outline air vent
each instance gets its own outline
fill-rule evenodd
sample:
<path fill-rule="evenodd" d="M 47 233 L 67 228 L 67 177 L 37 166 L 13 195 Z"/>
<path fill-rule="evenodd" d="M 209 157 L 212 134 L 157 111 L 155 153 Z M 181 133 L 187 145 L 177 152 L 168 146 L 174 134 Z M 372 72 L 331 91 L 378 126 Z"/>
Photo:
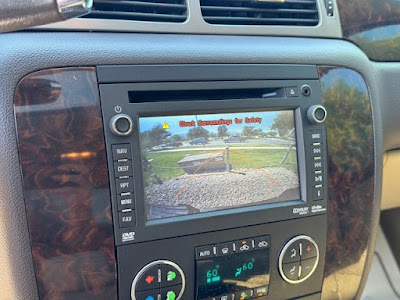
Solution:
<path fill-rule="evenodd" d="M 187 11 L 186 0 L 143 0 L 139 1 L 131 0 L 94 0 L 93 9 L 89 15 L 84 16 L 84 18 L 97 19 L 109 19 L 130 20 L 139 21 L 162 22 L 170 22 L 177 23 L 184 22 L 187 17 Z"/>
<path fill-rule="evenodd" d="M 200 0 L 203 17 L 206 22 L 212 24 L 239 25 L 272 25 L 295 26 L 316 26 L 319 21 L 316 0 Z"/>

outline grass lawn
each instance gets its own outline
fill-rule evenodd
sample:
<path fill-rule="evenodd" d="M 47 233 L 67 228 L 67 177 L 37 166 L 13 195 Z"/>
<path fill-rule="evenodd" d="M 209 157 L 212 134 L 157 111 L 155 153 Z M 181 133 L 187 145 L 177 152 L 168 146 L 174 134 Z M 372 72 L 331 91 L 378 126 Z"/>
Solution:
<path fill-rule="evenodd" d="M 247 150 L 241 149 L 230 149 L 230 162 L 232 165 L 233 170 L 254 169 L 263 168 L 273 166 L 282 166 L 297 173 L 296 151 L 292 150 L 283 165 L 280 164 L 286 152 L 284 149 L 251 149 Z M 150 152 L 146 154 L 148 160 L 151 160 L 152 171 L 163 181 L 180 176 L 186 173 L 179 167 L 178 162 L 186 156 L 189 155 L 195 155 L 209 153 L 221 153 L 221 151 L 211 151 L 206 149 L 199 151 L 165 152 Z M 145 182 L 152 181 L 146 173 L 145 175 Z"/>
<path fill-rule="evenodd" d="M 182 146 L 176 149 L 182 149 L 201 148 L 207 149 L 210 148 L 224 148 L 229 145 L 230 148 L 241 147 L 287 147 L 287 145 L 271 144 L 250 144 L 245 142 L 243 143 L 236 143 L 228 144 L 216 145 L 212 145 L 208 144 L 204 146 L 202 145 Z"/>

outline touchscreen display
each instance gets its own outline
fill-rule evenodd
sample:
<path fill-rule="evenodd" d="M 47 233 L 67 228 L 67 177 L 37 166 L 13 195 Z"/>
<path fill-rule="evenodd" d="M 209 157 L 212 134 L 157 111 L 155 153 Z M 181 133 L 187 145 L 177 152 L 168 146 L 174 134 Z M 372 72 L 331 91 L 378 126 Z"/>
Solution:
<path fill-rule="evenodd" d="M 300 199 L 296 139 L 294 121 L 294 111 L 275 111 L 171 116 L 141 117 L 139 122 L 140 130 L 140 140 L 145 200 L 148 220 L 166 218 L 240 207 L 296 200 Z"/>

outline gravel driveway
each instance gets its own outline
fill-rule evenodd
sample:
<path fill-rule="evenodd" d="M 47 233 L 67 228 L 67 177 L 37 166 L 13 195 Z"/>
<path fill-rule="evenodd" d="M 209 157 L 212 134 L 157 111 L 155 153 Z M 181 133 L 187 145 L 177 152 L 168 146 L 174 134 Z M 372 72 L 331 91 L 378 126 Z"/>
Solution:
<path fill-rule="evenodd" d="M 298 184 L 298 175 L 291 171 L 281 167 L 268 167 L 270 168 L 259 169 L 243 170 L 227 173 L 210 173 L 195 175 L 190 175 L 186 174 L 176 178 L 165 181 L 163 184 L 154 184 L 146 189 L 146 196 L 148 204 L 158 206 L 171 206 L 188 205 L 201 211 L 206 211 L 211 209 L 244 205 L 262 201 L 264 203 L 275 202 L 277 197 L 288 190 L 293 190 L 290 194 L 291 199 L 282 199 L 285 200 L 294 200 L 299 199 Z"/>

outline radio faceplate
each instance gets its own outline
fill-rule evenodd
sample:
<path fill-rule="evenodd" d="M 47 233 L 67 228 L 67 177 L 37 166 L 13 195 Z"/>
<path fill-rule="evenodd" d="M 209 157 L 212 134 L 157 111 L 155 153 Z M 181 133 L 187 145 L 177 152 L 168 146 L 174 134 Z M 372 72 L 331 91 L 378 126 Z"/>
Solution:
<path fill-rule="evenodd" d="M 120 299 L 181 299 L 185 300 L 258 298 L 279 299 L 310 295 L 317 298 L 321 288 L 326 244 L 327 169 L 325 119 L 328 112 L 321 106 L 321 89 L 315 66 L 297 66 L 294 80 L 286 65 L 280 75 L 278 66 L 258 66 L 257 72 L 251 73 L 252 67 L 240 66 L 247 80 L 216 81 L 212 73 L 212 81 L 205 81 L 206 67 L 189 75 L 193 81 L 181 82 L 186 66 L 173 69 L 169 82 L 159 82 L 159 77 L 146 73 L 135 83 L 99 84 L 106 141 L 118 262 Z M 262 181 L 259 176 L 249 182 L 245 180 L 258 172 L 263 173 Z M 233 183 L 228 181 L 235 177 L 244 178 Z M 217 127 L 226 127 L 227 135 Z M 108 68 L 100 68 L 101 76 Z M 280 180 L 274 180 L 275 170 Z M 268 191 L 264 190 L 266 186 L 273 187 Z"/>
<path fill-rule="evenodd" d="M 100 90 L 109 165 L 110 183 L 113 205 L 114 221 L 116 245 L 120 245 L 225 229 L 290 219 L 326 213 L 326 160 L 325 129 L 323 123 L 312 123 L 307 116 L 309 108 L 321 104 L 320 86 L 317 80 L 261 80 L 257 81 L 177 82 L 160 83 L 100 84 Z M 228 144 L 233 151 L 242 137 L 238 135 L 225 138 L 225 142 L 216 142 L 205 145 L 193 138 L 184 145 L 165 149 L 154 147 L 144 154 L 140 138 L 140 122 L 145 118 L 162 120 L 176 116 L 193 116 L 197 118 L 212 114 L 233 116 L 247 114 L 252 117 L 278 111 L 293 111 L 295 130 L 295 146 L 291 150 L 288 143 L 280 147 L 283 154 L 279 161 L 285 161 L 284 152 L 296 151 L 297 159 L 298 181 L 298 197 L 285 199 L 271 203 L 259 202 L 238 207 L 228 207 L 222 210 L 204 210 L 200 213 L 189 213 L 174 217 L 148 219 L 149 209 L 145 195 L 145 176 L 150 164 L 155 164 L 144 158 L 158 152 L 173 152 L 194 150 L 212 149 L 208 152 L 219 150 L 226 161 L 225 149 Z M 273 91 L 255 98 L 247 98 L 218 100 L 206 100 L 213 97 L 214 90 L 220 99 L 223 91 L 227 91 L 230 99 L 249 95 L 253 97 L 262 90 Z M 182 91 L 183 98 L 202 90 L 203 100 L 189 101 L 185 99 L 171 102 L 169 97 L 178 95 Z M 252 144 L 246 141 L 242 143 L 240 149 L 251 147 L 255 144 L 263 143 L 269 138 L 257 137 Z M 159 96 L 161 91 L 166 91 L 165 101 L 153 102 L 155 90 Z M 136 104 L 130 96 L 133 92 L 142 96 Z M 187 166 L 181 168 L 193 177 Z M 119 128 L 123 134 L 115 134 L 115 128 Z M 150 90 L 152 95 L 139 94 Z M 246 160 L 254 160 L 251 156 Z M 303 92 L 306 85 L 307 93 Z M 278 137 L 280 143 L 284 140 Z M 177 159 L 178 163 L 185 161 Z M 252 191 L 257 192 L 257 186 Z M 254 124 L 248 122 L 249 127 Z"/>

